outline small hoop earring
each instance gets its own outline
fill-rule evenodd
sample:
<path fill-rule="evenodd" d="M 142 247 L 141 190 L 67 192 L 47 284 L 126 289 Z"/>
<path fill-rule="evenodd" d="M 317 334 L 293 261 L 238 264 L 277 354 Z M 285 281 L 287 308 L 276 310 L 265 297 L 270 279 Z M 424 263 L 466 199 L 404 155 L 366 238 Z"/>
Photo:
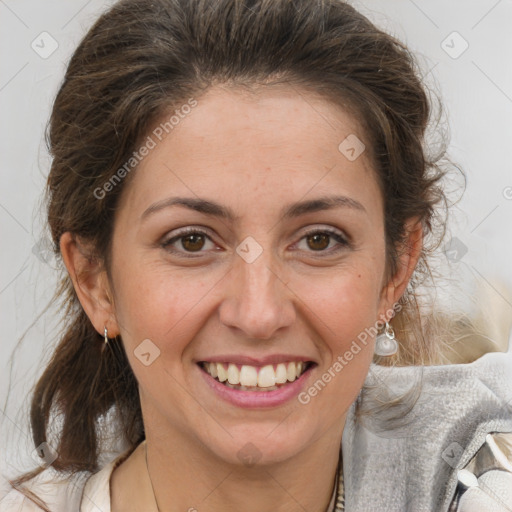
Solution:
<path fill-rule="evenodd" d="M 106 347 L 107 346 L 109 342 L 108 333 L 107 327 L 105 325 L 104 330 L 104 347 Z"/>
<path fill-rule="evenodd" d="M 375 348 L 375 354 L 379 356 L 386 357 L 394 355 L 398 350 L 398 343 L 395 338 L 395 334 L 393 329 L 387 321 L 386 322 L 384 332 L 378 335 L 376 339 Z"/>

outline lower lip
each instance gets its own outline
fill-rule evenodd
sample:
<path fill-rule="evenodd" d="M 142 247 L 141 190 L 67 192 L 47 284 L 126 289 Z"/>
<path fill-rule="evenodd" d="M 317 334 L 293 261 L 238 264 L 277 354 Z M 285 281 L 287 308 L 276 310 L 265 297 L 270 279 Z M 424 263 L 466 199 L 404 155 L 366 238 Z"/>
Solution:
<path fill-rule="evenodd" d="M 244 408 L 267 408 L 281 405 L 291 400 L 297 396 L 305 386 L 305 383 L 315 365 L 313 365 L 304 372 L 298 379 L 272 391 L 244 391 L 231 388 L 221 383 L 211 376 L 197 365 L 199 371 L 211 389 L 223 399 L 232 404 Z"/>

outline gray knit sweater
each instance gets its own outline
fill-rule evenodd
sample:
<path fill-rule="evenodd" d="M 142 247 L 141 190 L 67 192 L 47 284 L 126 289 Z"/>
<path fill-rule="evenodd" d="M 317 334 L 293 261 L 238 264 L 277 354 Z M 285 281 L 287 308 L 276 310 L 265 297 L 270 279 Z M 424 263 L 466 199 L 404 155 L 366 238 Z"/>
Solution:
<path fill-rule="evenodd" d="M 346 512 L 396 512 L 400 511 L 425 512 L 498 512 L 512 511 L 512 353 L 487 353 L 472 363 L 438 366 L 390 368 L 372 364 L 363 389 L 349 411 L 342 439 L 345 503 Z M 354 415 L 356 404 L 365 409 L 374 407 L 410 389 L 421 380 L 422 391 L 410 412 L 402 403 L 393 410 L 381 410 L 357 422 Z M 397 424 L 390 427 L 389 420 L 393 415 L 398 417 Z"/>

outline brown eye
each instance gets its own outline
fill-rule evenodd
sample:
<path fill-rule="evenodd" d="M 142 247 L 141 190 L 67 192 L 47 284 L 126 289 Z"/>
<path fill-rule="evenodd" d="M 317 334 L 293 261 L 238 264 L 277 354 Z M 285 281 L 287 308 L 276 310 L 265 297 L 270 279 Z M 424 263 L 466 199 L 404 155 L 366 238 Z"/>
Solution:
<path fill-rule="evenodd" d="M 326 249 L 329 245 L 330 239 L 330 235 L 323 233 L 317 233 L 307 236 L 308 246 L 313 250 L 317 251 Z"/>
<path fill-rule="evenodd" d="M 188 251 L 193 251 L 191 252 L 197 251 L 202 249 L 205 243 L 204 239 L 204 235 L 200 234 L 190 234 L 183 237 L 181 237 L 181 241 L 182 247 Z"/>
<path fill-rule="evenodd" d="M 187 257 L 192 257 L 199 256 L 204 253 L 210 248 L 215 250 L 215 245 L 207 233 L 195 228 L 191 228 L 186 230 L 167 240 L 162 242 L 161 245 L 164 249 L 179 256 Z M 208 247 L 208 243 L 210 243 L 211 247 Z"/>
<path fill-rule="evenodd" d="M 339 232 L 329 229 L 316 229 L 308 232 L 303 236 L 298 245 L 299 249 L 309 253 L 313 252 L 322 253 L 321 255 L 326 255 L 333 254 L 341 250 L 346 249 L 351 247 L 349 241 Z"/>

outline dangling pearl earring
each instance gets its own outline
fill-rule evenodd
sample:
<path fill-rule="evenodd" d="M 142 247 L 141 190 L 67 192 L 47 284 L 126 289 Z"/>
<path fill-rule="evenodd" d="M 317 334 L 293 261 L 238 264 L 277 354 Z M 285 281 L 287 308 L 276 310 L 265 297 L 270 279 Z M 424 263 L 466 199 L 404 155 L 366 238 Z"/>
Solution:
<path fill-rule="evenodd" d="M 398 344 L 395 338 L 394 330 L 386 320 L 384 332 L 378 335 L 376 339 L 375 348 L 375 353 L 376 355 L 385 357 L 394 355 L 398 350 Z"/>

